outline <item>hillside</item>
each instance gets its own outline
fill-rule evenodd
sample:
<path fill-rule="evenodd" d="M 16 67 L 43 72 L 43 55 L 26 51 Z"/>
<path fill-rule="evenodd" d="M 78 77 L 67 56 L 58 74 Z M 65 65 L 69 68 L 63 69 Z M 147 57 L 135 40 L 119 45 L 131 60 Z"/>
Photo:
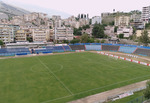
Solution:
<path fill-rule="evenodd" d="M 12 16 L 19 16 L 24 14 L 27 14 L 30 13 L 30 12 L 20 8 L 13 6 L 3 2 L 3 1 L 0 1 L 0 13 L 3 14 L 2 16 L 0 16 L 0 18 L 5 18 L 3 17 L 4 14 L 7 19 L 7 16 L 9 17 L 12 17 Z M 7 15 L 7 16 L 6 15 Z"/>

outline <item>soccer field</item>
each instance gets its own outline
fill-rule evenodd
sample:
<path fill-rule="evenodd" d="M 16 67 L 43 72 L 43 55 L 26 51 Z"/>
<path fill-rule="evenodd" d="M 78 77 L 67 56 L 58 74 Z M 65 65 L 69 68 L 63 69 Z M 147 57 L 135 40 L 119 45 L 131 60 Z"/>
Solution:
<path fill-rule="evenodd" d="M 126 61 L 120 60 L 115 59 L 107 56 L 91 53 L 85 52 L 87 53 L 81 53 L 63 54 L 59 55 L 41 56 L 34 57 L 18 58 L 6 59 L 0 60 L 0 103 L 64 103 L 98 93 L 123 86 L 148 79 L 150 79 L 150 67 Z"/>

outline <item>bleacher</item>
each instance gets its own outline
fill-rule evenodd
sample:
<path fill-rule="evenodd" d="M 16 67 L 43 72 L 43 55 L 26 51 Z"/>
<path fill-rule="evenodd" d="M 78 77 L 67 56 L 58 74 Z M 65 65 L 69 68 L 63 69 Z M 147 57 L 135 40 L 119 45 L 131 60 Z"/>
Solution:
<path fill-rule="evenodd" d="M 44 54 L 48 53 L 52 53 L 52 50 L 44 48 L 42 49 L 36 49 L 34 50 L 36 54 L 43 53 Z"/>
<path fill-rule="evenodd" d="M 21 55 L 26 55 L 31 54 L 28 48 L 7 48 L 3 49 L 0 49 L 0 56 L 8 56 Z"/>
<path fill-rule="evenodd" d="M 100 51 L 101 49 L 101 45 L 85 45 L 86 50 L 90 51 L 91 50 L 96 51 Z"/>
<path fill-rule="evenodd" d="M 129 47 L 125 46 L 120 46 L 119 51 L 119 52 L 128 53 L 132 53 L 138 48 L 136 47 Z"/>
<path fill-rule="evenodd" d="M 150 49 L 147 49 L 139 48 L 133 53 L 136 54 L 144 56 L 150 56 Z"/>
<path fill-rule="evenodd" d="M 71 51 L 71 48 L 68 46 L 63 46 L 64 50 L 67 51 Z"/>
<path fill-rule="evenodd" d="M 54 46 L 53 48 L 53 52 L 64 52 L 64 50 L 62 46 Z"/>
<path fill-rule="evenodd" d="M 106 44 L 96 43 L 75 43 L 77 44 L 72 44 L 64 46 L 47 46 L 43 48 L 34 49 L 33 52 L 28 50 L 30 49 L 28 48 L 4 48 L 0 49 L 0 56 L 8 56 L 23 55 L 27 55 L 33 53 L 39 54 L 40 53 L 47 54 L 45 53 L 61 52 L 69 51 L 82 50 L 93 51 L 91 50 L 96 51 L 102 51 L 100 50 L 107 51 L 115 51 L 115 52 L 117 51 L 125 53 L 130 53 L 130 54 L 132 53 L 145 56 L 150 56 L 150 47 L 138 46 L 133 45 L 117 44 L 108 44 L 104 43 Z"/>
<path fill-rule="evenodd" d="M 45 48 L 53 52 L 64 52 L 64 48 L 61 46 L 48 46 Z"/>
<path fill-rule="evenodd" d="M 120 46 L 108 45 L 102 45 L 102 50 L 107 51 L 118 51 L 119 47 Z"/>
<path fill-rule="evenodd" d="M 83 45 L 70 45 L 71 49 L 74 50 L 85 50 L 85 46 Z"/>

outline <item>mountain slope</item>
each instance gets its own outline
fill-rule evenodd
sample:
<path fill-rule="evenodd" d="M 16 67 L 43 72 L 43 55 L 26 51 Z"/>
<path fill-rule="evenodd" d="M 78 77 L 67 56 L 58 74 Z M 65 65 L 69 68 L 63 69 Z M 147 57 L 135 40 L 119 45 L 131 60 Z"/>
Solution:
<path fill-rule="evenodd" d="M 50 16 L 55 15 L 59 15 L 63 18 L 67 18 L 71 16 L 71 14 L 61 11 L 53 9 L 49 7 L 48 8 L 44 7 L 31 4 L 27 4 L 22 2 L 13 1 L 15 2 L 11 2 L 11 6 L 12 5 L 23 8 L 23 9 L 33 12 L 42 12 L 48 14 Z M 5 3 L 10 4 L 10 2 L 7 2 L 10 0 L 6 1 L 5 2 Z"/>
<path fill-rule="evenodd" d="M 0 2 L 0 12 L 5 14 L 9 16 L 9 17 L 16 16 L 20 16 L 21 15 L 30 13 L 30 12 L 20 8 L 7 4 L 1 1 Z"/>

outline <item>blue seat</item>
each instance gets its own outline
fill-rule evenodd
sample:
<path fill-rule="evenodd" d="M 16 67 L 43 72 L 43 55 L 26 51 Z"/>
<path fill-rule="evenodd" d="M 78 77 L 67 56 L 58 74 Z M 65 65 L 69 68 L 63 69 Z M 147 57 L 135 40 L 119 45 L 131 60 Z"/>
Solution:
<path fill-rule="evenodd" d="M 66 50 L 64 51 L 71 51 L 71 48 L 68 46 L 64 46 L 62 47 Z"/>
<path fill-rule="evenodd" d="M 133 53 L 136 49 L 138 47 L 130 47 L 124 46 L 120 46 L 119 52 L 129 53 Z"/>
<path fill-rule="evenodd" d="M 86 50 L 90 50 L 99 51 L 101 50 L 101 45 L 85 45 Z"/>

